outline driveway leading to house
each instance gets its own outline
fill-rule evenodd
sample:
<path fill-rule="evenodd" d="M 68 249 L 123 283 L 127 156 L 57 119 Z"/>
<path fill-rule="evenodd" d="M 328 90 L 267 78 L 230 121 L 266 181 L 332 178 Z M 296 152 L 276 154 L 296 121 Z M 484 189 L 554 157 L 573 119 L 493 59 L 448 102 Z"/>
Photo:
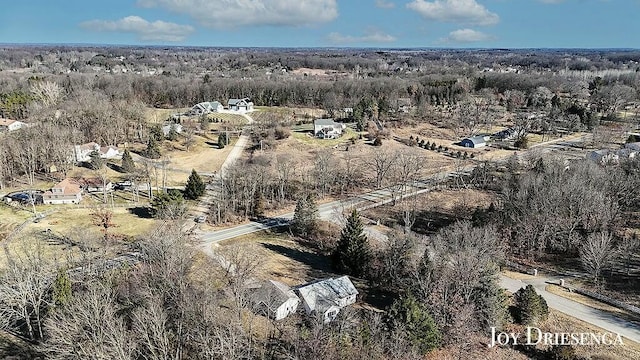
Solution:
<path fill-rule="evenodd" d="M 559 278 L 538 277 L 527 280 L 516 280 L 500 274 L 500 285 L 505 289 L 513 293 L 530 284 L 534 286 L 535 290 L 546 300 L 549 307 L 565 314 L 601 328 L 610 332 L 619 334 L 626 338 L 636 342 L 640 342 L 640 324 L 636 323 L 617 317 L 610 313 L 584 305 L 569 299 L 556 295 L 545 290 L 546 286 L 549 282 L 556 283 Z"/>

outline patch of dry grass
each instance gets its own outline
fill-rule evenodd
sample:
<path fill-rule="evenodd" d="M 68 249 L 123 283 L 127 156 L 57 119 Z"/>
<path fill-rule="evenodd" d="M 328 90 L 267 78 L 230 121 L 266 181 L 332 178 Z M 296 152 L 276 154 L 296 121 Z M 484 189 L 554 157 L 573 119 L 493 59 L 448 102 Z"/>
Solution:
<path fill-rule="evenodd" d="M 70 208 L 64 208 L 60 211 L 52 214 L 38 222 L 30 225 L 26 228 L 30 230 L 42 231 L 48 229 L 60 234 L 65 234 L 75 229 L 95 230 L 99 231 L 99 227 L 93 224 L 92 209 L 82 209 L 74 208 L 71 204 Z M 113 213 L 112 221 L 115 226 L 109 229 L 110 234 L 115 234 L 135 237 L 143 234 L 150 230 L 155 223 L 154 219 L 141 218 L 136 215 L 132 214 L 125 208 L 110 209 Z"/>
<path fill-rule="evenodd" d="M 266 232 L 259 232 L 244 236 L 240 239 L 234 239 L 225 241 L 220 243 L 220 247 L 234 245 L 248 250 L 257 245 L 264 263 L 262 267 L 265 271 L 259 276 L 263 279 L 271 279 L 283 282 L 288 285 L 297 285 L 316 278 L 331 276 L 329 259 L 324 256 L 316 254 L 298 244 L 285 234 L 277 234 Z"/>
<path fill-rule="evenodd" d="M 521 280 L 529 280 L 537 278 L 532 275 L 526 274 L 525 274 L 518 272 L 507 270 L 502 270 L 501 273 L 505 276 L 512 279 Z"/>

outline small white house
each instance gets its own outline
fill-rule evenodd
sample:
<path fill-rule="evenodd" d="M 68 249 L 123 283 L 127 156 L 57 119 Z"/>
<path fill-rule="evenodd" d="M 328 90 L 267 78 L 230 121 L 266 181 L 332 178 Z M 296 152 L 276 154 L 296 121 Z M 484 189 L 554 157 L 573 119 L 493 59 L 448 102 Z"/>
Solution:
<path fill-rule="evenodd" d="M 302 301 L 306 313 L 310 315 L 313 314 L 321 316 L 325 323 L 329 322 L 335 319 L 341 309 L 351 304 L 355 303 L 358 292 L 351 281 L 346 275 L 336 279 L 331 278 L 299 286 L 296 291 Z"/>
<path fill-rule="evenodd" d="M 587 159 L 599 164 L 602 165 L 619 164 L 621 159 L 634 159 L 637 153 L 638 152 L 630 148 L 625 148 L 623 149 L 614 150 L 604 149 L 600 150 L 592 151 L 587 154 Z"/>
<path fill-rule="evenodd" d="M 240 99 L 229 99 L 228 102 L 228 109 L 234 111 L 244 112 L 253 111 L 254 104 L 253 103 L 249 98 L 244 98 Z"/>
<path fill-rule="evenodd" d="M 340 137 L 345 129 L 346 129 L 346 125 L 333 121 L 333 119 L 315 119 L 314 122 L 314 136 L 318 138 L 325 139 L 335 139 Z"/>
<path fill-rule="evenodd" d="M 84 144 L 80 145 L 74 145 L 74 150 L 75 160 L 78 162 L 87 162 L 91 160 L 91 154 L 96 151 L 102 159 L 110 159 L 119 158 L 121 155 L 117 147 L 113 146 L 104 146 L 102 147 L 98 144 L 94 142 Z"/>
<path fill-rule="evenodd" d="M 290 314 L 296 311 L 300 301 L 291 288 L 285 284 L 274 280 L 269 280 L 263 284 L 263 286 L 257 289 L 253 295 L 253 300 L 256 310 L 275 320 L 281 320 L 285 318 Z"/>
<path fill-rule="evenodd" d="M 20 129 L 27 126 L 27 124 L 23 122 L 15 120 L 0 118 L 0 132 L 11 131 L 19 130 Z"/>

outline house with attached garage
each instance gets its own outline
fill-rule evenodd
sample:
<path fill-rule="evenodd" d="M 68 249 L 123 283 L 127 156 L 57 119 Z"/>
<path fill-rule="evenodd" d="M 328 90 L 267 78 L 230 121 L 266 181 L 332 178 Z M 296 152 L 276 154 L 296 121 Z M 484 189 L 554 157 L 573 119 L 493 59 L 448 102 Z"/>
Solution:
<path fill-rule="evenodd" d="M 304 308 L 307 314 L 320 316 L 326 324 L 335 319 L 341 309 L 351 304 L 355 303 L 358 292 L 353 284 L 347 276 L 343 276 L 339 278 L 331 278 L 310 283 L 298 286 L 295 290 L 302 302 Z"/>
<path fill-rule="evenodd" d="M 84 144 L 80 145 L 74 145 L 74 157 L 77 162 L 87 162 L 91 160 L 91 154 L 96 151 L 99 154 L 100 158 L 107 159 L 119 158 L 121 155 L 117 147 L 113 146 L 101 146 L 94 142 Z"/>
<path fill-rule="evenodd" d="M 241 99 L 229 99 L 228 102 L 228 109 L 233 111 L 237 111 L 244 112 L 253 111 L 254 104 L 253 103 L 249 98 L 243 98 Z"/>
<path fill-rule="evenodd" d="M 335 139 L 340 137 L 345 129 L 346 129 L 346 125 L 333 121 L 333 119 L 315 119 L 314 122 L 314 136 L 318 138 L 325 139 Z"/>
<path fill-rule="evenodd" d="M 47 191 L 42 194 L 43 204 L 78 204 L 82 199 L 82 188 L 74 179 L 67 178 L 55 185 L 48 191 Z"/>
<path fill-rule="evenodd" d="M 22 128 L 27 126 L 27 124 L 23 122 L 4 118 L 0 118 L 0 132 L 8 132 L 18 130 Z"/>
<path fill-rule="evenodd" d="M 185 115 L 192 116 L 197 116 L 214 112 L 219 112 L 225 109 L 222 104 L 216 101 L 213 102 L 205 102 L 199 103 L 193 106 Z"/>
<path fill-rule="evenodd" d="M 281 320 L 297 310 L 300 300 L 291 288 L 285 284 L 274 280 L 270 280 L 265 282 L 262 286 L 254 291 L 251 298 L 256 312 L 260 313 L 270 318 L 277 320 Z"/>

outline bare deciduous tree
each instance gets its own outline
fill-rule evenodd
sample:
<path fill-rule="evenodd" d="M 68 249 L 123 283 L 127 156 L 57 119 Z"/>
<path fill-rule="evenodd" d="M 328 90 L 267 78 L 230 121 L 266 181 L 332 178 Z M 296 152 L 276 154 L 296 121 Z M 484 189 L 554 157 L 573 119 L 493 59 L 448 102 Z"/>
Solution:
<path fill-rule="evenodd" d="M 600 284 L 600 279 L 602 270 L 607 268 L 616 254 L 613 245 L 613 238 L 611 234 L 607 232 L 592 233 L 586 238 L 580 249 L 580 259 L 583 266 L 593 278 L 596 285 Z"/>

